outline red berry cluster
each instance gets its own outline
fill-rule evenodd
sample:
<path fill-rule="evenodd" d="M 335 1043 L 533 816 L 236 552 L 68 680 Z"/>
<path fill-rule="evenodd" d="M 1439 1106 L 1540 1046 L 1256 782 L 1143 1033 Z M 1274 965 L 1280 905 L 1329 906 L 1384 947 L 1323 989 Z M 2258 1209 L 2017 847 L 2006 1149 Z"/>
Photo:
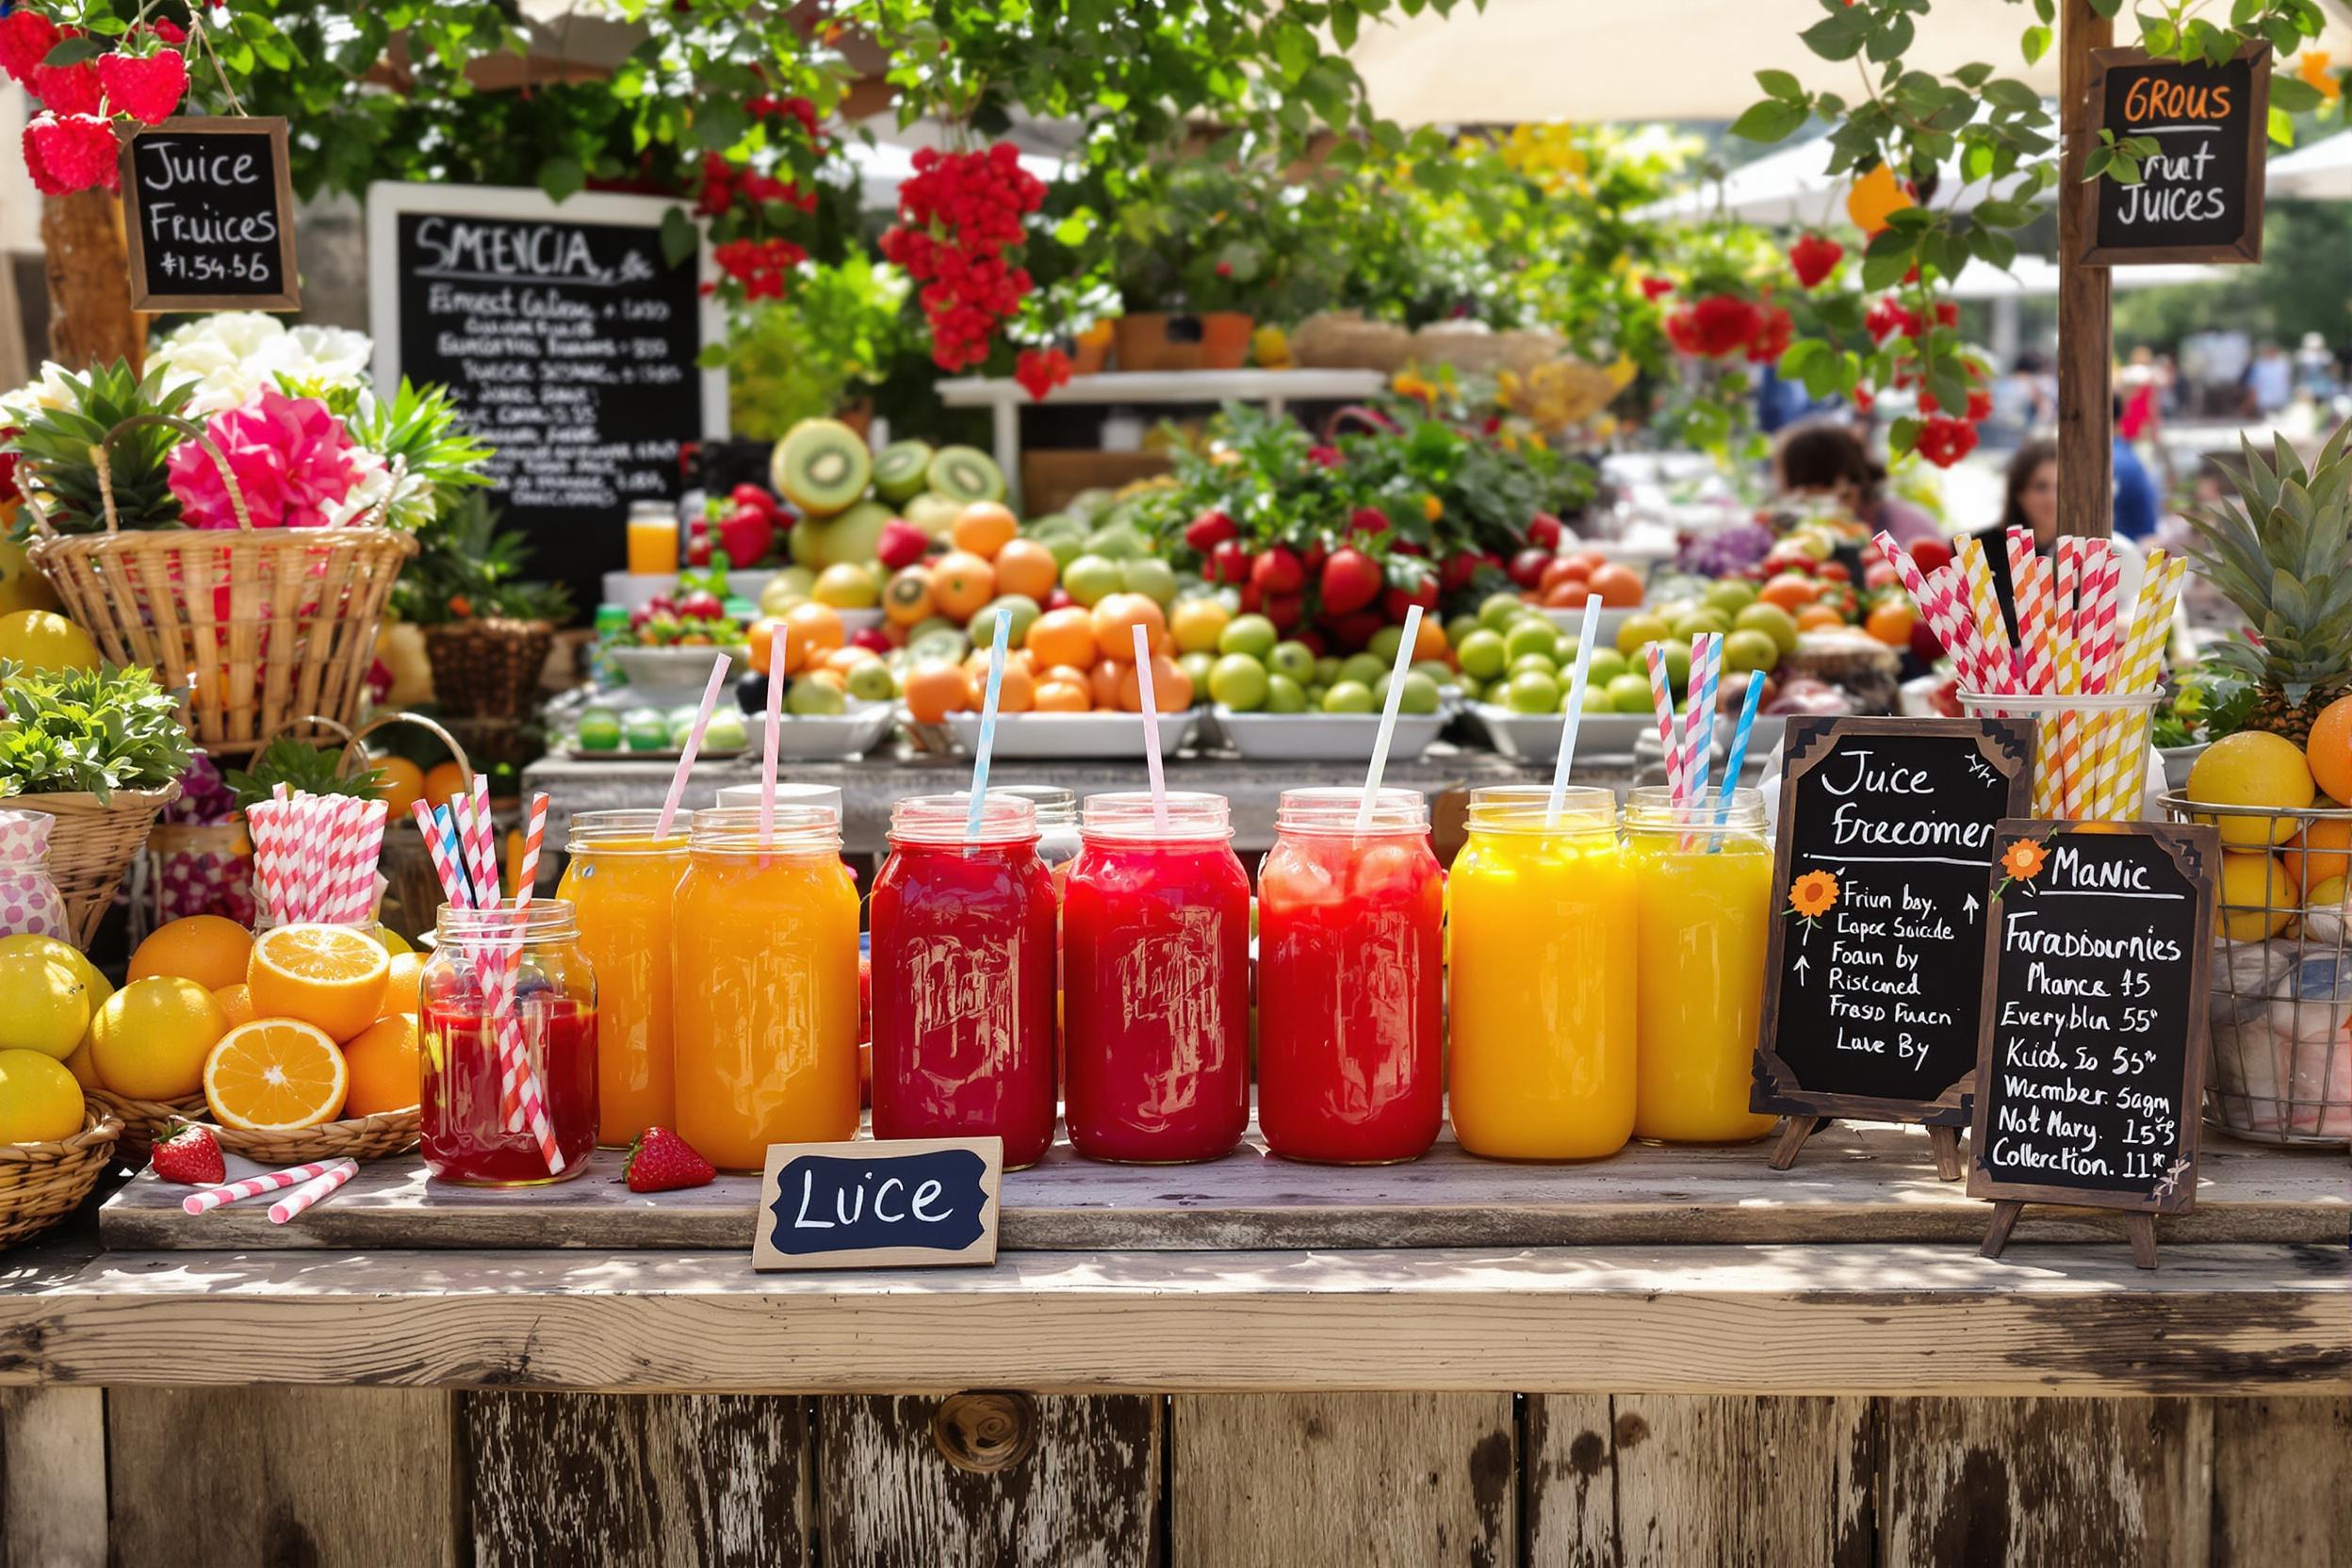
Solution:
<path fill-rule="evenodd" d="M 919 297 L 933 334 L 933 361 L 944 370 L 960 370 L 984 361 L 998 325 L 1012 316 L 1033 285 L 1028 270 L 1006 261 L 1026 237 L 1022 218 L 1042 206 L 1045 186 L 1020 167 L 1016 147 L 1001 142 L 983 151 L 946 154 L 924 148 L 914 154 L 915 175 L 902 185 L 899 197 L 900 223 L 884 232 L 879 243 L 883 255 L 923 285 Z"/>
<path fill-rule="evenodd" d="M 1864 323 L 1873 341 L 1882 344 L 1897 335 L 1915 339 L 1921 335 L 1926 320 L 1919 313 L 1909 308 L 1894 296 L 1887 295 L 1873 302 L 1867 311 Z M 1950 302 L 1937 302 L 1935 307 L 1936 324 L 1946 329 L 1956 326 L 1958 319 L 1957 305 Z"/>
<path fill-rule="evenodd" d="M 1913 447 L 1923 458 L 1940 467 L 1949 468 L 1966 456 L 1977 445 L 1977 427 L 1968 420 L 1937 414 L 1925 420 Z"/>
<path fill-rule="evenodd" d="M 701 187 L 696 199 L 696 210 L 701 216 L 721 217 L 733 210 L 739 199 L 756 204 L 786 204 L 805 213 L 814 211 L 818 197 L 813 189 L 804 189 L 795 183 L 752 168 L 734 165 L 716 153 L 704 155 Z"/>
<path fill-rule="evenodd" d="M 1073 367 L 1070 356 L 1058 348 L 1023 350 L 1017 357 L 1012 377 L 1036 400 L 1041 400 L 1054 388 L 1071 379 Z"/>
<path fill-rule="evenodd" d="M 1837 241 L 1818 233 L 1808 233 L 1793 243 L 1788 253 L 1791 269 L 1802 287 L 1811 289 L 1830 275 L 1845 253 L 1843 247 Z"/>
<path fill-rule="evenodd" d="M 1709 296 L 1669 312 L 1662 325 L 1669 341 L 1680 353 L 1696 357 L 1720 358 L 1741 352 L 1751 363 L 1775 362 L 1788 348 L 1793 336 L 1793 321 L 1787 308 L 1764 305 L 1736 295 Z"/>
<path fill-rule="evenodd" d="M 42 194 L 62 196 L 96 187 L 111 192 L 120 188 L 114 118 L 122 114 L 147 125 L 161 122 L 176 110 L 189 85 L 186 62 L 174 49 L 186 41 L 186 32 L 169 20 L 132 27 L 122 49 L 68 66 L 44 63 L 59 43 L 83 36 L 79 27 L 61 26 L 22 4 L 0 21 L 0 68 L 41 104 L 42 110 L 25 127 L 22 144 L 28 172 Z"/>
<path fill-rule="evenodd" d="M 781 237 L 762 239 L 741 238 L 723 242 L 713 248 L 713 259 L 724 273 L 740 284 L 745 300 L 782 299 L 789 272 L 808 257 L 806 249 Z M 703 293 L 712 292 L 715 286 L 705 284 Z"/>

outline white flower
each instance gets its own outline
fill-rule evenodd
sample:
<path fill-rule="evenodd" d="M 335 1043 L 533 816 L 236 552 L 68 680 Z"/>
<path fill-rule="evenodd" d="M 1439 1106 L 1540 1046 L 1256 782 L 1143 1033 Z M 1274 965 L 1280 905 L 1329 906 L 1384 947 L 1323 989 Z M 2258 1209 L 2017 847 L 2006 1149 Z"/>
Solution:
<path fill-rule="evenodd" d="M 277 317 L 258 312 L 224 312 L 192 321 L 171 333 L 150 356 L 149 368 L 164 367 L 167 387 L 192 382 L 195 386 L 184 415 L 197 420 L 246 403 L 261 389 L 274 387 L 282 376 L 311 392 L 367 385 L 372 341 L 364 334 L 335 327 L 302 325 L 288 329 Z"/>
<path fill-rule="evenodd" d="M 36 413 L 52 409 L 79 406 L 79 397 L 68 384 L 69 369 L 51 360 L 43 364 L 41 374 L 35 381 L 0 397 L 0 425 L 23 425 Z"/>
<path fill-rule="evenodd" d="M 357 446 L 347 454 L 347 466 L 355 476 L 352 486 L 342 498 L 325 508 L 331 525 L 374 523 L 376 510 L 393 486 L 388 466 L 383 455 Z"/>

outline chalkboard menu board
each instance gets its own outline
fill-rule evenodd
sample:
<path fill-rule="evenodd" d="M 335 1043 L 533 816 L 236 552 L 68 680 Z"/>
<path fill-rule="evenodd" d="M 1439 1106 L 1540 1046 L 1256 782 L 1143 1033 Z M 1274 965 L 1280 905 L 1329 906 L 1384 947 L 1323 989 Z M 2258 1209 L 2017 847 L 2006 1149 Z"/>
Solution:
<path fill-rule="evenodd" d="M 565 580 L 584 605 L 601 598 L 599 576 L 625 564 L 625 518 L 631 500 L 675 498 L 681 489 L 680 449 L 726 433 L 726 372 L 696 367 L 701 345 L 722 335 L 715 306 L 699 290 L 710 274 L 707 249 L 674 265 L 664 255 L 661 226 L 677 203 L 656 198 L 588 192 L 556 204 L 537 189 L 379 183 L 368 190 L 369 286 L 378 385 L 395 386 L 398 377 L 449 384 L 474 428 L 495 447 L 493 504 L 532 537 L 534 572 Z"/>
<path fill-rule="evenodd" d="M 1787 724 L 1775 849 L 1774 910 L 1752 1107 L 1759 1112 L 1905 1120 L 1952 1127 L 1967 1124 L 1966 1085 L 1977 1055 L 1981 966 L 1995 830 L 2001 820 L 2028 808 L 2033 732 L 2026 720 L 1799 717 Z"/>
<path fill-rule="evenodd" d="M 996 1253 L 1002 1166 L 1002 1139 L 993 1136 L 958 1139 L 902 1139 L 770 1146 L 766 1152 L 760 1206 L 753 1240 L 753 1266 L 759 1270 L 992 1264 Z"/>
<path fill-rule="evenodd" d="M 2220 843 L 2213 827 L 2017 821 L 2000 825 L 1993 922 L 1985 948 L 1984 1011 L 1968 1183 L 1970 1196 L 2173 1213 L 2192 1206 L 2208 1012 L 2208 974 Z"/>
<path fill-rule="evenodd" d="M 2157 150 L 2138 160 L 2141 179 L 2128 186 L 2105 174 L 2093 183 L 2095 211 L 2085 263 L 2108 266 L 2192 262 L 2253 263 L 2261 259 L 2271 53 L 2267 44 L 2255 44 L 2218 65 L 2153 59 L 2138 49 L 2094 50 L 2090 99 L 2096 125 L 2116 139 L 2146 139 Z"/>
<path fill-rule="evenodd" d="M 193 117 L 168 120 L 127 139 L 121 154 L 121 183 L 133 309 L 152 311 L 237 309 L 292 311 L 300 308 L 286 119 Z"/>

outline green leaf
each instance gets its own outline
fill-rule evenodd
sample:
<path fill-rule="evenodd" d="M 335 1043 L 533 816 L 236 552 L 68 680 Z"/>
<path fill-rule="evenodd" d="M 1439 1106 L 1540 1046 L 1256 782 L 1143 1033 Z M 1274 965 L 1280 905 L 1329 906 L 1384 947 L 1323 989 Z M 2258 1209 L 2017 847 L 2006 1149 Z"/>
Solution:
<path fill-rule="evenodd" d="M 1770 143 L 1784 139 L 1803 125 L 1808 117 L 1806 109 L 1801 105 L 1791 104 L 1775 99 L 1768 99 L 1753 105 L 1739 117 L 1730 127 L 1731 134 L 1749 140 Z"/>
<path fill-rule="evenodd" d="M 1802 103 L 1805 98 L 1804 89 L 1792 74 L 1778 70 L 1760 70 L 1754 74 L 1758 86 L 1771 98 L 1794 103 Z"/>
<path fill-rule="evenodd" d="M 694 253 L 700 242 L 700 230 L 684 207 L 674 205 L 664 210 L 661 229 L 661 239 L 665 261 L 668 265 L 677 266 Z"/>
<path fill-rule="evenodd" d="M 541 164 L 537 176 L 539 186 L 552 201 L 560 204 L 584 187 L 586 174 L 582 165 L 575 158 L 565 155 L 559 155 L 546 160 Z"/>
<path fill-rule="evenodd" d="M 1916 417 L 1904 416 L 1894 419 L 1889 426 L 1888 437 L 1890 452 L 1897 457 L 1908 454 L 1914 447 L 1923 427 L 1923 421 Z"/>
<path fill-rule="evenodd" d="M 56 45 L 41 62 L 44 66 L 61 68 L 83 63 L 94 58 L 105 51 L 95 39 L 88 37 L 65 39 Z"/>
<path fill-rule="evenodd" d="M 1908 15 L 1897 12 L 1891 22 L 1870 32 L 1867 44 L 1868 57 L 1874 62 L 1900 61 L 1912 43 L 1916 26 Z"/>
<path fill-rule="evenodd" d="M 2270 106 L 2268 117 L 2268 137 L 2271 141 L 2282 146 L 2293 146 L 2295 142 L 2295 131 L 2292 118 L 2280 107 L 2275 104 Z"/>
<path fill-rule="evenodd" d="M 1839 61 L 1853 58 L 1860 52 L 1870 33 L 1871 14 L 1858 8 L 1843 8 L 1802 32 L 1799 38 L 1814 54 L 1822 58 Z"/>
<path fill-rule="evenodd" d="M 2297 77 L 2274 74 L 2270 87 L 2272 106 L 2290 114 L 2307 112 L 2318 107 L 2323 100 L 2317 89 Z"/>
<path fill-rule="evenodd" d="M 2051 27 L 2044 24 L 2026 27 L 2021 37 L 2020 45 L 2024 60 L 2030 66 L 2038 63 L 2051 45 L 2053 36 Z"/>

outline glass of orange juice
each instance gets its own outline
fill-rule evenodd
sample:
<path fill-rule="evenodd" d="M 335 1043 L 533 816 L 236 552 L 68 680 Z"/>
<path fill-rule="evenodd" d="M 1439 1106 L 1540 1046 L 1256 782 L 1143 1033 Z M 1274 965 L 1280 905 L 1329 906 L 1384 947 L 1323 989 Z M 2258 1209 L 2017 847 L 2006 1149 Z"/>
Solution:
<path fill-rule="evenodd" d="M 1714 801 L 1677 807 L 1665 787 L 1631 791 L 1625 811 L 1625 843 L 1638 913 L 1639 1029 L 1635 1136 L 1670 1143 L 1726 1143 L 1761 1138 L 1776 1120 L 1748 1109 L 1762 999 L 1771 902 L 1772 854 L 1760 793 L 1739 788 L 1721 815 Z"/>
<path fill-rule="evenodd" d="M 581 947 L 600 977 L 597 1143 L 607 1147 L 627 1147 L 650 1125 L 674 1126 L 671 970 L 673 906 L 678 882 L 686 868 L 690 811 L 678 813 L 666 837 L 658 837 L 660 811 L 634 809 L 583 812 L 571 820 L 566 845 L 568 860 L 556 895 L 575 907 Z"/>
<path fill-rule="evenodd" d="M 1450 946 L 1448 1083 L 1451 1117 L 1459 1142 L 1468 1152 L 1495 1159 L 1560 1160 L 1604 1157 L 1623 1148 L 1632 1131 L 1635 1106 L 1636 976 L 1633 879 L 1619 848 L 1614 792 L 1604 788 L 1567 788 L 1558 818 L 1550 814 L 1547 788 L 1513 786 L 1474 790 L 1469 796 L 1466 841 L 1449 874 Z"/>
<path fill-rule="evenodd" d="M 672 1030 L 677 1132 L 723 1170 L 759 1170 L 769 1144 L 848 1139 L 859 1121 L 859 910 L 855 884 L 840 857 L 840 812 L 827 806 L 779 806 L 764 834 L 758 808 L 705 810 L 694 820 L 672 916 Z"/>
<path fill-rule="evenodd" d="M 627 520 L 627 562 L 629 573 L 642 575 L 666 575 L 678 572 L 679 564 L 679 521 L 674 503 L 659 500 L 632 501 Z"/>

